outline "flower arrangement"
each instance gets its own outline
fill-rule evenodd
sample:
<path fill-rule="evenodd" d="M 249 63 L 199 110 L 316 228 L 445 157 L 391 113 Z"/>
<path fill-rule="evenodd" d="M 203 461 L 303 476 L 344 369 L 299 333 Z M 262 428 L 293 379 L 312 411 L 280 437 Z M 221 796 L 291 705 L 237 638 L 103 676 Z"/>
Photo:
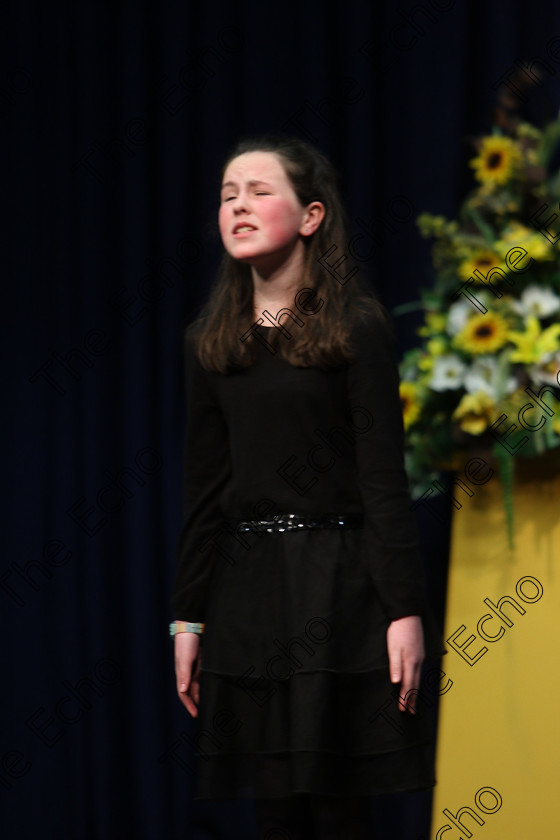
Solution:
<path fill-rule="evenodd" d="M 560 118 L 541 129 L 517 119 L 476 141 L 477 155 L 470 162 L 478 186 L 464 200 L 456 221 L 424 213 L 416 220 L 422 236 L 434 238 L 432 257 L 436 275 L 434 288 L 422 294 L 424 321 L 417 331 L 423 340 L 421 346 L 407 352 L 401 363 L 401 396 L 406 437 L 405 457 L 414 499 L 422 495 L 442 469 L 456 469 L 474 454 L 486 453 L 497 466 L 504 481 L 509 537 L 513 545 L 512 485 L 515 457 L 535 456 L 560 446 L 560 412 L 557 401 L 560 393 L 560 177 L 557 156 L 560 143 Z M 538 395 L 544 385 L 550 385 L 552 393 L 544 394 L 547 412 L 531 401 L 527 388 Z M 415 304 L 406 304 L 395 312 L 409 311 Z"/>

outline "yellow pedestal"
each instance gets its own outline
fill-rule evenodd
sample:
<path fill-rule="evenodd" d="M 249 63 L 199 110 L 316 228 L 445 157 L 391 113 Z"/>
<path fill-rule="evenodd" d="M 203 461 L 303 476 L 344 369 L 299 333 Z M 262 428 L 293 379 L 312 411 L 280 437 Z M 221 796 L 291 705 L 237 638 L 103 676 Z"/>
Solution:
<path fill-rule="evenodd" d="M 510 552 L 507 540 L 502 486 L 496 474 L 469 499 L 458 487 L 454 495 L 464 506 L 454 513 L 445 630 L 447 655 L 443 657 L 442 668 L 453 684 L 441 697 L 437 755 L 437 773 L 431 838 L 489 840 L 508 838 L 555 840 L 560 836 L 558 817 L 560 656 L 559 651 L 560 593 L 560 476 L 557 457 L 527 463 L 517 459 L 514 495 L 515 550 Z M 520 614 L 510 600 L 501 603 L 501 620 L 492 609 L 507 594 L 526 612 Z M 483 638 L 500 635 L 493 642 Z"/>

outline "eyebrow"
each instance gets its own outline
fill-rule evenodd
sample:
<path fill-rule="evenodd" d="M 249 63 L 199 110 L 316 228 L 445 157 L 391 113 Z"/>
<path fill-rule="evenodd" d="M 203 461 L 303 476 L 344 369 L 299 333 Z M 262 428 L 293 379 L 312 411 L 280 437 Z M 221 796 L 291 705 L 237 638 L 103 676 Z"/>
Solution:
<path fill-rule="evenodd" d="M 252 179 L 247 182 L 249 186 L 253 187 L 254 186 L 262 185 L 271 186 L 269 183 L 264 181 L 255 179 Z M 227 187 L 233 186 L 234 187 L 238 185 L 232 181 L 228 181 L 223 184 L 221 189 L 223 190 Z"/>

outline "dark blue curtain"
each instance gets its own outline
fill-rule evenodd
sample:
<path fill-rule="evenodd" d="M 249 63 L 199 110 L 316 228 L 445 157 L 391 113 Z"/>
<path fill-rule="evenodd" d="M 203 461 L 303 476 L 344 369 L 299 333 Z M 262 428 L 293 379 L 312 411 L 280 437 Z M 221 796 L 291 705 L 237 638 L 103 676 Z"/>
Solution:
<path fill-rule="evenodd" d="M 0 835 L 8 840 L 179 840 L 183 838 L 254 838 L 252 803 L 201 804 L 192 802 L 192 722 L 175 696 L 171 640 L 167 636 L 169 601 L 181 515 L 181 467 L 185 415 L 181 332 L 206 297 L 221 251 L 216 222 L 219 166 L 240 134 L 285 130 L 317 143 L 341 170 L 351 225 L 349 242 L 335 243 L 391 308 L 415 297 L 431 278 L 428 248 L 413 223 L 420 211 L 453 214 L 470 183 L 468 138 L 490 129 L 501 92 L 538 124 L 556 115 L 560 90 L 560 6 L 553 2 L 473 2 L 450 0 L 393 3 L 247 2 L 164 0 L 160 3 L 107 2 L 43 3 L 19 0 L 4 10 L 0 89 L 5 141 L 4 303 L 4 527 L 7 543 L 0 571 L 2 630 L 2 734 L 0 748 Z M 429 833 L 430 794 L 386 798 L 377 802 L 381 837 L 418 840 Z M 441 618 L 444 603 L 448 527 L 419 519 L 433 603 Z M 413 343 L 417 314 L 396 319 L 401 351 Z"/>

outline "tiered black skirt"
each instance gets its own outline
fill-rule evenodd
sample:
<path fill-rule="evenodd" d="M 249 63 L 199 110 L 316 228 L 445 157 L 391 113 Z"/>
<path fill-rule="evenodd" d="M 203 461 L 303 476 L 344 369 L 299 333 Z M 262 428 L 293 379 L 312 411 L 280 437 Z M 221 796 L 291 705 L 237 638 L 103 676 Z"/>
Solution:
<path fill-rule="evenodd" d="M 201 650 L 200 703 L 196 726 L 196 760 L 195 799 L 282 797 L 302 793 L 345 796 L 424 790 L 434 785 L 434 741 L 432 715 L 422 702 L 416 715 L 398 711 L 396 687 L 390 683 L 386 642 L 388 622 L 363 561 L 363 529 L 357 528 L 243 534 L 243 539 L 230 545 L 227 556 L 216 558 Z"/>

